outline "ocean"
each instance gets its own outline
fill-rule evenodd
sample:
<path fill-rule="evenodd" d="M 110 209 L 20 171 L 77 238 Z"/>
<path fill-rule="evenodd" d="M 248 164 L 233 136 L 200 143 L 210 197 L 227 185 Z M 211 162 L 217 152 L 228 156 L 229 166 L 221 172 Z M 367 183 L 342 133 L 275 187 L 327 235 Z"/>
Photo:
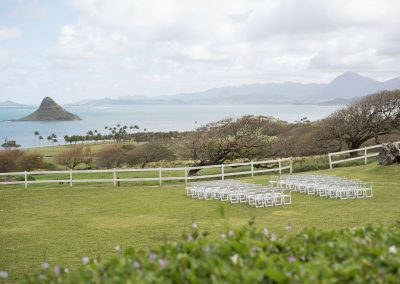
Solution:
<path fill-rule="evenodd" d="M 239 117 L 245 115 L 262 115 L 275 117 L 285 121 L 292 122 L 305 117 L 313 121 L 323 118 L 339 108 L 340 106 L 293 105 L 133 105 L 128 106 L 92 107 L 69 107 L 67 110 L 82 117 L 82 121 L 54 122 L 19 122 L 10 120 L 22 118 L 35 110 L 35 108 L 0 108 L 0 145 L 6 139 L 14 140 L 23 147 L 35 147 L 35 139 L 34 132 L 38 130 L 44 138 L 40 144 L 44 146 L 48 144 L 46 137 L 54 133 L 58 136 L 59 144 L 64 144 L 63 135 L 84 135 L 90 130 L 97 130 L 101 133 L 107 133 L 105 126 L 125 125 L 129 126 L 138 125 L 141 131 L 145 128 L 149 131 L 182 131 L 193 130 L 197 127 L 211 122 L 230 117 Z"/>

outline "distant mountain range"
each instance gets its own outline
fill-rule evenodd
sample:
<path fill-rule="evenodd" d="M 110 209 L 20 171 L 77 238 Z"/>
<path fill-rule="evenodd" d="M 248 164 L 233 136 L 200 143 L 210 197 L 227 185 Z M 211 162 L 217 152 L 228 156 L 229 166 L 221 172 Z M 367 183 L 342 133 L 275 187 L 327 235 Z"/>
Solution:
<path fill-rule="evenodd" d="M 0 109 L 1 107 L 8 108 L 13 108 L 30 107 L 30 106 L 23 104 L 18 103 L 11 101 L 3 101 L 5 102 L 0 102 Z"/>
<path fill-rule="evenodd" d="M 125 96 L 114 99 L 110 98 L 106 98 L 94 100 L 85 100 L 70 104 L 67 106 L 107 106 L 126 105 L 163 104 L 200 104 L 205 105 L 244 104 L 248 105 L 255 104 L 306 104 L 329 105 L 345 105 L 363 96 L 384 90 L 400 89 L 400 76 L 387 81 L 381 82 L 353 72 L 345 72 L 337 77 L 329 83 L 325 84 L 318 84 L 314 83 L 306 84 L 293 82 L 277 83 L 247 84 L 248 85 L 213 88 L 205 91 L 179 94 L 166 96 L 149 97 L 143 96 Z M 9 101 L 0 103 L 0 107 L 5 106 L 11 106 L 20 107 L 21 105 Z"/>
<path fill-rule="evenodd" d="M 233 87 L 227 87 L 215 88 L 200 92 L 187 93 L 168 96 L 149 97 L 141 96 L 126 96 L 115 99 L 108 98 L 96 100 L 82 101 L 71 105 L 94 106 L 100 106 L 154 104 L 201 104 L 205 105 L 240 104 L 307 104 L 330 105 L 345 105 L 363 96 L 384 90 L 400 89 L 400 76 L 387 81 L 381 82 L 353 72 L 345 72 L 337 77 L 328 84 L 319 84 L 313 83 L 307 84 L 291 82 L 277 83 L 252 84 Z"/>

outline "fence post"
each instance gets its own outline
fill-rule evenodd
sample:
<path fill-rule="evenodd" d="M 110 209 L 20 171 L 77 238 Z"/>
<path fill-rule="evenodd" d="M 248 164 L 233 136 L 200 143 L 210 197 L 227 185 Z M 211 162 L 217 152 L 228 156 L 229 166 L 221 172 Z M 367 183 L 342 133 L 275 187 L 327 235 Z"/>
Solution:
<path fill-rule="evenodd" d="M 187 171 L 187 167 L 186 166 L 184 170 L 185 172 L 185 184 L 187 184 L 187 173 L 188 175 Z"/>
<path fill-rule="evenodd" d="M 224 180 L 224 164 L 221 164 L 221 179 Z"/>
<path fill-rule="evenodd" d="M 69 184 L 71 188 L 72 186 L 72 182 L 73 178 L 72 173 L 72 169 L 70 169 L 70 179 Z"/>
<path fill-rule="evenodd" d="M 159 185 L 162 186 L 162 169 L 160 166 L 159 171 Z"/>
<path fill-rule="evenodd" d="M 25 184 L 25 188 L 26 190 L 28 186 L 27 177 L 27 173 L 25 170 L 24 175 Z"/>
<path fill-rule="evenodd" d="M 293 159 L 294 158 L 290 157 L 290 174 L 294 173 L 293 172 Z"/>
<path fill-rule="evenodd" d="M 368 157 L 367 156 L 367 147 L 364 147 L 364 151 L 365 161 L 364 160 L 365 164 L 367 164 Z"/>
<path fill-rule="evenodd" d="M 116 168 L 114 168 L 113 171 L 113 182 L 114 188 L 116 185 L 116 181 L 117 183 L 116 176 Z"/>
<path fill-rule="evenodd" d="M 254 163 L 252 159 L 251 162 L 251 177 L 254 177 Z"/>
<path fill-rule="evenodd" d="M 278 161 L 279 165 L 279 175 L 283 174 L 282 173 L 282 164 L 281 159 L 280 157 Z"/>
<path fill-rule="evenodd" d="M 332 162 L 331 153 L 328 153 L 329 162 L 330 170 L 332 170 L 333 169 L 332 164 Z"/>

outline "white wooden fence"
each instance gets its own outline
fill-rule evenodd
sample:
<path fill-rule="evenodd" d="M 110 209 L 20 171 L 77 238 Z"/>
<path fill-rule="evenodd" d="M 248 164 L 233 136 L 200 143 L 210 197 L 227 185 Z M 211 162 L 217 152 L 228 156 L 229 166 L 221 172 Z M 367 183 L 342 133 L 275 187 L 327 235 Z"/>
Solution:
<path fill-rule="evenodd" d="M 262 161 L 253 161 L 245 163 L 239 163 L 205 166 L 191 167 L 169 168 L 152 168 L 140 169 L 136 168 L 122 169 L 92 170 L 78 170 L 56 171 L 41 171 L 0 173 L 0 177 L 14 177 L 19 176 L 21 180 L 17 181 L 0 181 L 0 185 L 12 185 L 23 184 L 27 188 L 29 184 L 64 183 L 69 184 L 70 188 L 75 183 L 105 183 L 109 182 L 116 186 L 121 182 L 154 181 L 158 181 L 161 187 L 163 181 L 185 181 L 186 184 L 189 180 L 199 179 L 220 178 L 223 180 L 227 177 L 242 175 L 249 175 L 254 176 L 254 174 L 270 172 L 278 172 L 280 176 L 284 170 L 288 170 L 291 174 L 293 170 L 293 165 L 292 158 L 286 158 L 284 159 Z M 153 172 L 158 177 L 122 178 L 117 177 L 119 173 L 128 173 L 131 172 Z M 112 174 L 112 178 L 92 178 L 88 179 L 74 178 L 75 174 L 92 174 L 95 173 L 105 173 Z M 66 176 L 69 178 L 34 180 L 29 180 L 28 176 L 41 175 L 62 175 Z M 218 173 L 206 175 L 189 175 L 190 170 L 214 169 L 220 169 Z M 237 172 L 226 172 L 226 168 L 233 167 L 239 167 L 241 166 L 250 166 L 250 170 Z M 169 171 L 177 171 L 182 173 L 182 176 L 165 176 L 162 174 Z M 272 164 L 278 167 L 257 169 L 256 165 L 265 165 Z M 283 164 L 288 162 L 288 166 Z"/>
<path fill-rule="evenodd" d="M 381 144 L 373 146 L 350 150 L 343 151 L 331 153 L 328 154 L 330 169 L 333 169 L 333 165 L 336 164 L 357 160 L 364 159 L 364 163 L 367 164 L 368 160 L 369 157 L 373 157 L 378 156 L 378 153 L 369 153 L 368 155 L 368 150 L 373 149 L 381 148 L 383 144 Z M 335 156 L 344 154 L 348 153 L 352 153 L 354 152 L 360 152 L 363 154 L 362 155 L 355 157 L 351 157 L 340 160 L 335 161 L 334 162 L 332 158 Z M 399 146 L 400 142 L 400 141 L 396 142 L 392 142 L 398 146 Z"/>

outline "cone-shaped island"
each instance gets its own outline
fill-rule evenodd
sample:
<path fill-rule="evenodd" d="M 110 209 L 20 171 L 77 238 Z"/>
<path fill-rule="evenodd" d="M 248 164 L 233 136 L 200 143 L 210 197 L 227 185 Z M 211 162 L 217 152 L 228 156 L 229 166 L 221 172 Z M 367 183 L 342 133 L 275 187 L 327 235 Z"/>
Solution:
<path fill-rule="evenodd" d="M 69 112 L 59 105 L 50 97 L 45 97 L 42 102 L 40 106 L 36 111 L 25 117 L 20 119 L 22 121 L 75 121 L 82 119 L 76 115 Z"/>

